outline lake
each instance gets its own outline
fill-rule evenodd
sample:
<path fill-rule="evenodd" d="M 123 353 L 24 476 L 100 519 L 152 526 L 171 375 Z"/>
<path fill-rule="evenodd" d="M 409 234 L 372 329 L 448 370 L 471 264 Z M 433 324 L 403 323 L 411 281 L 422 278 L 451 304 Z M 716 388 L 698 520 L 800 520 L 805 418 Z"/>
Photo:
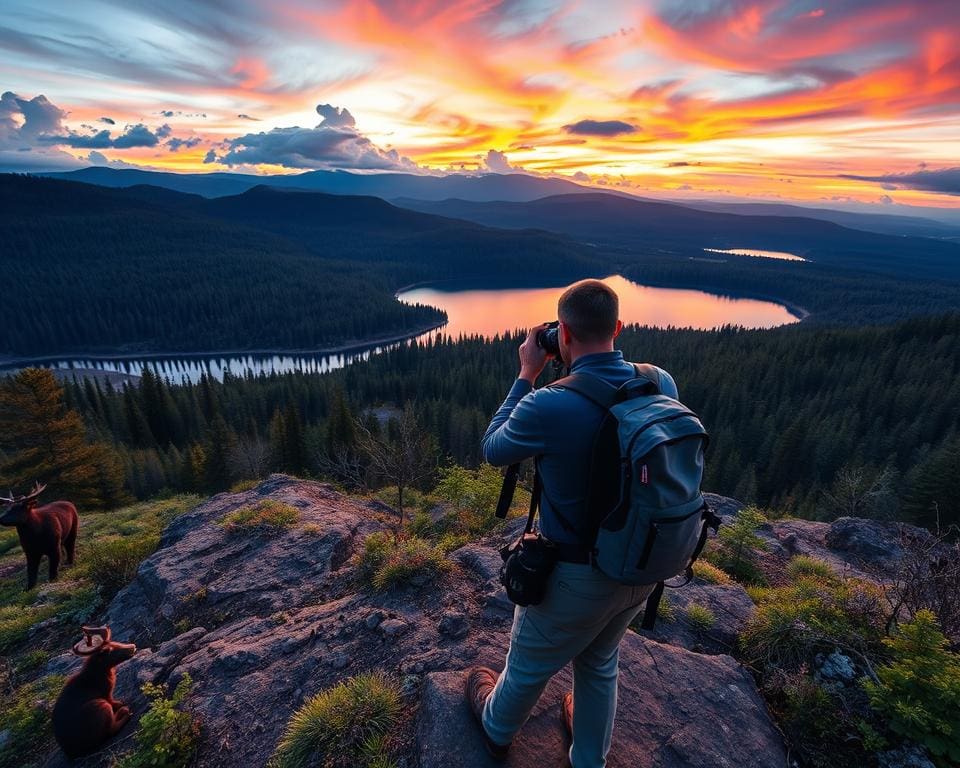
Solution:
<path fill-rule="evenodd" d="M 792 253 L 786 252 L 755 249 L 746 249 L 742 248 L 730 249 L 703 248 L 707 252 L 732 255 L 793 261 L 807 261 L 804 258 Z"/>
<path fill-rule="evenodd" d="M 204 374 L 220 380 L 227 374 L 234 375 L 293 372 L 324 373 L 367 358 L 397 344 L 392 343 L 339 354 L 304 353 L 193 355 L 147 355 L 123 359 L 89 356 L 45 360 L 34 363 L 63 371 L 95 371 L 136 376 L 145 366 L 173 381 L 197 381 Z M 687 327 L 709 329 L 727 325 L 737 325 L 749 328 L 769 328 L 796 322 L 800 319 L 782 305 L 769 301 L 723 296 L 697 290 L 648 287 L 634 283 L 620 276 L 612 276 L 604 279 L 619 295 L 623 322 L 662 327 Z M 449 322 L 439 332 L 456 338 L 462 335 L 480 335 L 488 337 L 555 319 L 557 301 L 564 287 L 478 288 L 445 284 L 412 288 L 398 293 L 399 301 L 432 305 L 447 311 Z M 439 331 L 431 331 L 416 338 L 426 338 Z"/>
<path fill-rule="evenodd" d="M 768 301 L 723 296 L 702 291 L 642 286 L 616 274 L 603 280 L 617 292 L 620 299 L 620 314 L 624 323 L 664 327 L 689 327 L 705 330 L 727 325 L 738 325 L 750 328 L 770 328 L 795 322 L 799 319 L 782 305 Z M 447 312 L 448 322 L 442 331 L 454 337 L 480 335 L 490 338 L 498 334 L 556 319 L 558 299 L 564 288 L 522 288 L 466 289 L 451 284 L 419 287 L 397 294 L 401 301 L 435 306 Z"/>

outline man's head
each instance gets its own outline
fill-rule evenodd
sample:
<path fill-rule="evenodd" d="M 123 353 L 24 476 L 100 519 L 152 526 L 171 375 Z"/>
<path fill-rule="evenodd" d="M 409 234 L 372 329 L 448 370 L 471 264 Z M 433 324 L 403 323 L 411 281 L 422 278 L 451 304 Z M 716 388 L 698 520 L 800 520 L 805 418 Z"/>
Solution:
<path fill-rule="evenodd" d="M 569 364 L 581 355 L 611 350 L 613 346 L 613 341 L 623 327 L 619 317 L 619 301 L 616 293 L 604 283 L 598 280 L 584 280 L 574 284 L 563 293 L 558 302 L 558 318 L 560 322 L 559 343 L 563 360 Z"/>

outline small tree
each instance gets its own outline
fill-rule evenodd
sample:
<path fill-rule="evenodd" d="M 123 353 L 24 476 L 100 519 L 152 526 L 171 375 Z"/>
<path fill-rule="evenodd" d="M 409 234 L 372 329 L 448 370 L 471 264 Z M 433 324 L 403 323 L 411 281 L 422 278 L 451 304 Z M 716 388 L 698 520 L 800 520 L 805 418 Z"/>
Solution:
<path fill-rule="evenodd" d="M 408 403 L 399 417 L 391 420 L 385 435 L 376 434 L 365 424 L 357 421 L 357 445 L 368 462 L 369 470 L 388 484 L 396 486 L 398 494 L 398 532 L 404 522 L 404 491 L 428 478 L 437 468 L 437 450 L 434 438 L 419 427 L 412 405 Z"/>
<path fill-rule="evenodd" d="M 898 511 L 897 495 L 894 489 L 894 472 L 888 468 L 878 472 L 860 467 L 843 469 L 837 475 L 829 491 L 823 491 L 821 509 L 823 517 L 830 520 L 843 516 L 858 517 L 887 520 L 894 519 Z"/>
<path fill-rule="evenodd" d="M 920 610 L 912 621 L 902 625 L 896 635 L 883 641 L 892 654 L 892 662 L 877 669 L 878 682 L 865 681 L 864 686 L 873 708 L 886 718 L 889 728 L 899 735 L 925 745 L 942 766 L 960 764 L 960 656 L 947 650 L 947 641 L 940 631 L 932 611 Z"/>
<path fill-rule="evenodd" d="M 903 615 L 911 619 L 924 609 L 932 611 L 946 635 L 955 643 L 960 644 L 960 542 L 949 538 L 957 533 L 954 528 L 938 535 L 915 531 L 909 526 L 901 526 L 899 540 L 902 554 L 892 566 L 878 571 L 877 578 L 884 586 L 890 606 L 888 632 Z"/>
<path fill-rule="evenodd" d="M 735 577 L 748 580 L 756 580 L 758 574 L 754 564 L 755 557 L 754 551 L 765 547 L 764 541 L 756 534 L 756 529 L 767 520 L 762 512 L 754 507 L 746 507 L 738 512 L 733 522 L 721 526 L 719 533 L 721 566 Z"/>
<path fill-rule="evenodd" d="M 483 464 L 476 470 L 470 470 L 458 465 L 443 469 L 435 493 L 453 506 L 456 513 L 461 516 L 467 528 L 473 533 L 481 533 L 491 527 L 496 521 L 495 514 L 503 479 L 499 471 L 488 464 Z"/>

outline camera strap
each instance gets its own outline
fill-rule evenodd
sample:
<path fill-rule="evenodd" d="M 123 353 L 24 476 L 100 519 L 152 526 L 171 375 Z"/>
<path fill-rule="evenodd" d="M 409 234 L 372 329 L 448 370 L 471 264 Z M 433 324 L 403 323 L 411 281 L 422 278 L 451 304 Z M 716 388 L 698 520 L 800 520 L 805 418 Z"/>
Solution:
<path fill-rule="evenodd" d="M 497 505 L 495 516 L 500 519 L 505 519 L 512 504 L 518 480 L 520 464 L 516 463 L 508 466 L 505 473 L 503 483 Z M 536 460 L 534 460 L 534 475 L 528 517 L 524 532 L 529 533 L 533 530 L 533 526 L 540 504 L 543 491 L 541 477 Z"/>
<path fill-rule="evenodd" d="M 534 520 L 539 509 L 542 491 L 542 483 L 539 470 L 535 459 L 534 461 L 534 472 L 533 487 L 531 493 L 530 505 L 527 522 L 525 529 L 525 533 L 531 533 L 533 529 Z"/>

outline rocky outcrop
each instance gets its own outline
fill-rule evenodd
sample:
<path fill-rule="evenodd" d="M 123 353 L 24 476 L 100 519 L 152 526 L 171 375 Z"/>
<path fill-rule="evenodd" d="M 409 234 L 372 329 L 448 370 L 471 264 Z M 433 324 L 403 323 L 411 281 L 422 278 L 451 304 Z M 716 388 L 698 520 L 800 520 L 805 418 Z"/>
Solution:
<path fill-rule="evenodd" d="M 737 638 L 746 623 L 753 614 L 755 606 L 743 587 L 736 583 L 724 585 L 707 583 L 697 579 L 682 588 L 665 590 L 664 599 L 670 609 L 660 612 L 668 615 L 657 619 L 653 631 L 637 630 L 643 635 L 652 639 L 703 653 L 717 654 L 730 653 L 735 649 Z M 715 620 L 709 627 L 701 627 L 689 619 L 687 613 L 691 606 L 700 606 L 707 609 Z"/>
<path fill-rule="evenodd" d="M 199 764 L 205 768 L 264 767 L 293 712 L 311 695 L 350 675 L 370 669 L 384 669 L 402 680 L 407 702 L 404 766 L 481 766 L 487 763 L 462 699 L 463 673 L 476 662 L 501 667 L 514 611 L 496 581 L 501 560 L 495 546 L 516 532 L 517 522 L 487 542 L 470 544 L 450 554 L 455 569 L 439 578 L 385 593 L 360 588 L 351 559 L 365 536 L 392 523 L 381 511 L 342 496 L 327 485 L 275 476 L 248 492 L 216 496 L 174 522 L 165 532 L 159 550 L 141 565 L 136 580 L 117 595 L 105 614 L 118 639 L 137 641 L 140 651 L 119 669 L 116 695 L 141 715 L 146 704 L 138 689 L 145 682 L 174 683 L 188 673 L 195 683 L 188 703 L 204 722 Z M 728 655 L 705 655 L 630 633 L 623 648 L 619 723 L 611 766 L 736 766 L 763 768 L 785 764 L 784 747 L 749 674 Z M 560 726 L 556 714 L 560 693 L 571 685 L 568 671 L 557 677 L 518 742 L 510 766 L 536 768 L 562 754 Z M 232 532 L 218 524 L 226 514 L 267 497 L 297 507 L 300 519 L 288 529 Z M 696 585 L 688 598 L 710 605 L 722 619 L 728 640 L 746 608 L 736 590 Z M 66 654 L 50 662 L 50 671 L 70 672 L 78 662 Z M 85 765 L 108 766 L 116 744 Z M 659 639 L 694 646 L 693 642 L 662 634 Z M 47 767 L 66 765 L 58 755 L 51 755 Z M 135 720 L 116 742 L 128 742 Z"/>
<path fill-rule="evenodd" d="M 729 656 L 707 656 L 655 642 L 629 632 L 620 649 L 620 700 L 612 750 L 608 763 L 611 768 L 773 768 L 786 765 L 784 748 L 778 733 L 772 728 L 766 709 L 749 674 Z M 445 670 L 426 675 L 417 732 L 422 768 L 471 768 L 495 764 L 486 759 L 480 735 L 463 697 L 464 674 Z M 565 669 L 551 681 L 535 710 L 511 749 L 507 767 L 558 766 L 567 747 L 560 724 L 560 703 L 564 692 L 572 689 L 571 670 Z M 499 635 L 494 645 L 485 648 L 477 660 L 497 667 L 501 666 L 507 638 Z"/>

